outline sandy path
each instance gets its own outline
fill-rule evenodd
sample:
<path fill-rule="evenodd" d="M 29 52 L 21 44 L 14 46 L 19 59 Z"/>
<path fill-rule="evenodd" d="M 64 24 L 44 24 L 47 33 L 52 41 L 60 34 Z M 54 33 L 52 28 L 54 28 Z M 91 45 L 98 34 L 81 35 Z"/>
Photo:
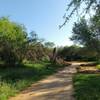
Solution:
<path fill-rule="evenodd" d="M 78 66 L 78 63 L 72 63 L 72 65 L 70 66 L 65 67 L 64 69 L 53 75 L 48 77 L 48 78 L 45 79 L 40 81 L 35 84 L 34 84 L 26 90 L 22 92 L 18 95 L 15 97 L 10 98 L 9 100 L 74 100 L 73 93 L 72 76 L 73 78 L 74 73 L 76 73 L 76 68 L 74 67 Z"/>

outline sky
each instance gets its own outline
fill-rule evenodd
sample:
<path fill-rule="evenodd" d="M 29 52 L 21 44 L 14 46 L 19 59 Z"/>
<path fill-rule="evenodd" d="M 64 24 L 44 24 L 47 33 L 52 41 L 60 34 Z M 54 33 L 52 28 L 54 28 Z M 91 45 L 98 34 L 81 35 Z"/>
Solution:
<path fill-rule="evenodd" d="M 59 30 L 59 25 L 60 25 L 64 22 L 63 18 L 62 18 L 65 12 L 67 4 L 68 4 L 67 0 L 0 0 L 0 17 L 5 16 L 9 16 L 9 18 L 13 21 L 17 22 L 26 26 L 28 32 L 35 31 L 38 35 L 40 38 L 44 38 L 46 42 L 47 41 L 53 42 L 57 45 L 55 46 L 59 46 L 72 45 L 72 41 L 70 41 L 69 37 L 71 37 L 72 31 L 72 27 L 75 20 L 75 17 L 72 18 L 63 28 Z"/>

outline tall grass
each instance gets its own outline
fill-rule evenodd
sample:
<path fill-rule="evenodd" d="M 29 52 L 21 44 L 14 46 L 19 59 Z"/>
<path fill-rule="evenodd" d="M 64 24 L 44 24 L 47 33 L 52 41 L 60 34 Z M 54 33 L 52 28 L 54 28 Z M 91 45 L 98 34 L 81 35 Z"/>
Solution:
<path fill-rule="evenodd" d="M 75 75 L 73 79 L 75 91 L 75 94 L 76 100 L 100 100 L 100 74 L 79 74 Z"/>

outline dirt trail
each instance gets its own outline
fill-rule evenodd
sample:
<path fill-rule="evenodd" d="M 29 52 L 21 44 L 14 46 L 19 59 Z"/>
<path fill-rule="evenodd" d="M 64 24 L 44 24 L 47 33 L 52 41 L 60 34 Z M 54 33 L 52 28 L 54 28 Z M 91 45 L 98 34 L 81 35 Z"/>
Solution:
<path fill-rule="evenodd" d="M 65 67 L 64 69 L 53 75 L 48 77 L 48 78 L 45 79 L 40 81 L 35 84 L 34 84 L 26 90 L 20 93 L 18 96 L 10 98 L 9 100 L 74 100 L 73 93 L 72 76 L 73 78 L 74 73 L 76 73 L 76 68 L 74 67 L 77 67 L 79 63 L 72 63 L 72 65 L 70 66 Z"/>

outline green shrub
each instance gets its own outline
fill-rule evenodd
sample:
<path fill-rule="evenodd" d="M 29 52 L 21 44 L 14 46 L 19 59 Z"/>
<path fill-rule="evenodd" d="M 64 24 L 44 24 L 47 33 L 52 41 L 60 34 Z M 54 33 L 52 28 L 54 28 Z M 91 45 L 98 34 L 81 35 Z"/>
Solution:
<path fill-rule="evenodd" d="M 100 71 L 100 64 L 95 67 L 98 68 Z"/>
<path fill-rule="evenodd" d="M 10 84 L 5 82 L 1 82 L 0 85 L 0 100 L 7 100 L 9 96 L 14 96 L 16 94 L 14 93 L 18 93 L 17 92 L 16 88 L 13 88 L 15 87 Z"/>
<path fill-rule="evenodd" d="M 0 68 L 0 100 L 7 100 L 8 98 L 8 97 L 16 95 L 16 93 L 17 93 L 22 90 L 29 86 L 33 83 L 47 76 L 52 74 L 58 70 L 58 68 L 61 68 L 62 66 L 48 62 L 40 62 L 42 63 L 29 64 L 31 63 L 26 64 L 23 66 L 10 67 Z"/>

